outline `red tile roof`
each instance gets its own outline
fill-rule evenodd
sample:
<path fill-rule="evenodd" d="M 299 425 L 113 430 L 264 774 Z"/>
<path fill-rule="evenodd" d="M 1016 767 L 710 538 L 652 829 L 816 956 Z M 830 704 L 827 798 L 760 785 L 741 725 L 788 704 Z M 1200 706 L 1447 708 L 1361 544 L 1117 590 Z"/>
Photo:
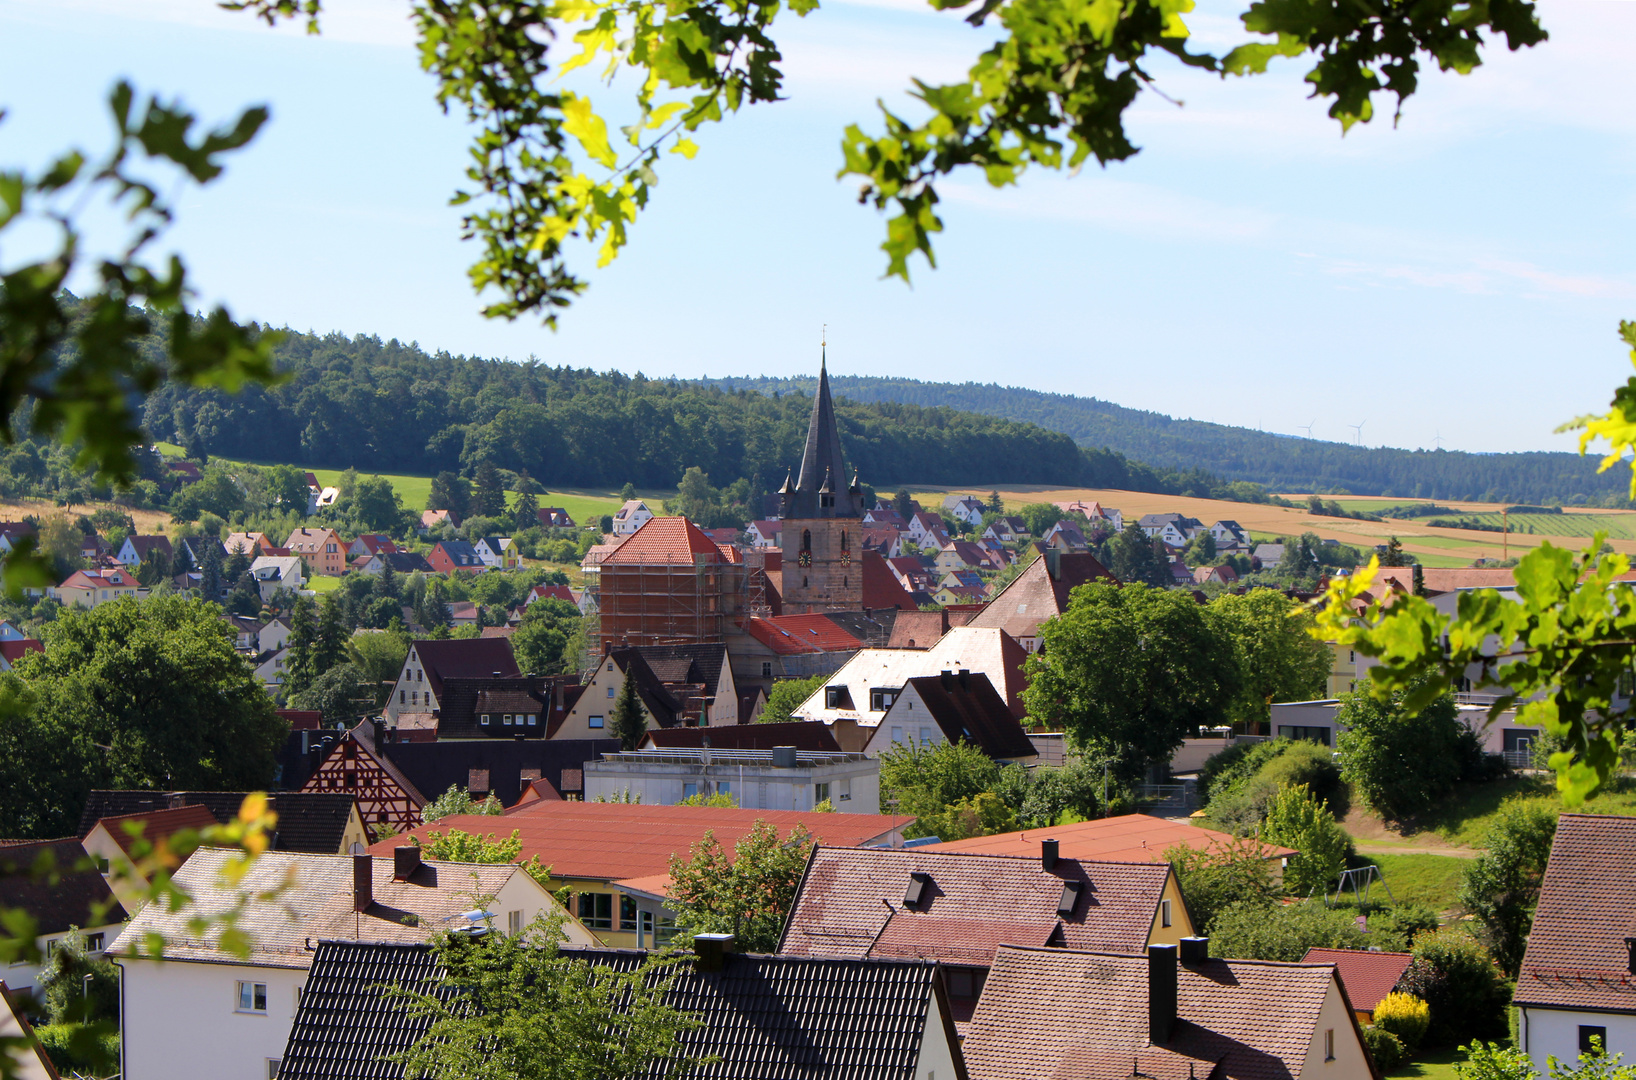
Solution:
<path fill-rule="evenodd" d="M 1361 1012 L 1372 1012 L 1384 998 L 1394 990 L 1413 959 L 1411 954 L 1339 949 L 1311 948 L 1300 962 L 1306 964 L 1321 963 L 1335 965 L 1354 1008 Z"/>
<path fill-rule="evenodd" d="M 29 653 L 34 652 L 44 653 L 45 649 L 42 643 L 38 640 L 25 638 L 6 641 L 0 641 L 0 657 L 4 657 L 6 663 L 13 664 Z"/>
<path fill-rule="evenodd" d="M 1179 967 L 1177 977 L 1177 1021 L 1170 1040 L 1157 1048 L 1149 1042 L 1148 957 L 1061 949 L 999 948 L 962 1047 L 971 1075 L 989 1080 L 1036 1080 L 1071 1077 L 1075 1080 L 1128 1080 L 1133 1074 L 1154 1080 L 1290 1080 L 1301 1077 L 1315 1038 L 1323 1003 L 1335 978 L 1331 966 L 1216 959 Z M 1336 1056 L 1355 1060 L 1363 1054 L 1356 1026 L 1336 1031 Z"/>
<path fill-rule="evenodd" d="M 921 957 L 955 963 L 987 965 L 1001 943 L 1044 945 L 1049 941 L 1072 948 L 1135 952 L 1144 951 L 1171 871 L 1168 864 L 1095 862 L 1060 858 L 1054 870 L 1046 871 L 1038 858 L 940 853 L 930 849 L 847 849 L 826 847 L 815 852 L 804 878 L 778 951 L 792 955 Z M 1064 920 L 1056 914 L 1067 881 L 1082 883 L 1074 913 Z M 904 897 L 915 872 L 929 877 L 918 903 L 910 906 Z"/>
<path fill-rule="evenodd" d="M 1064 552 L 1056 555 L 1048 553 L 1037 558 L 990 601 L 987 608 L 968 625 L 1005 628 L 1013 637 L 1029 637 L 1036 634 L 1041 621 L 1060 614 L 1066 609 L 1072 588 L 1094 580 L 1117 581 L 1095 557 L 1089 554 Z M 1056 576 L 1049 573 L 1053 563 L 1059 568 Z"/>
<path fill-rule="evenodd" d="M 862 583 L 862 604 L 867 611 L 894 607 L 902 611 L 917 611 L 917 606 L 912 597 L 903 587 L 883 556 L 872 550 L 864 550 L 861 559 Z"/>
<path fill-rule="evenodd" d="M 667 873 L 672 853 L 686 858 L 691 847 L 710 830 L 727 851 L 763 818 L 786 836 L 798 824 L 829 844 L 842 847 L 872 842 L 912 822 L 912 817 L 633 804 L 538 801 L 498 817 L 475 815 L 450 816 L 412 831 L 422 839 L 429 830 L 455 829 L 478 834 L 519 832 L 521 861 L 536 855 L 559 877 L 617 880 Z M 386 855 L 409 839 L 405 834 L 371 847 L 372 854 Z"/>
<path fill-rule="evenodd" d="M 863 642 L 823 615 L 784 615 L 768 618 L 750 618 L 745 621 L 744 630 L 778 655 L 795 655 L 822 652 L 841 652 L 862 649 Z"/>
<path fill-rule="evenodd" d="M 1519 1005 L 1636 1012 L 1636 974 L 1632 974 L 1627 939 L 1636 936 L 1636 908 L 1631 887 L 1636 878 L 1636 817 L 1563 813 L 1559 820 L 1513 999 Z"/>
<path fill-rule="evenodd" d="M 887 648 L 929 648 L 947 632 L 949 625 L 947 613 L 941 610 L 933 612 L 911 611 L 901 611 L 895 618 Z"/>
<path fill-rule="evenodd" d="M 693 563 L 696 556 L 705 556 L 705 562 L 725 562 L 719 546 L 687 518 L 678 517 L 652 517 L 602 560 L 604 565 L 638 564 Z"/>
<path fill-rule="evenodd" d="M 217 820 L 208 807 L 197 804 L 172 809 L 144 812 L 104 818 L 98 822 L 120 846 L 127 856 L 131 855 L 136 839 L 127 832 L 126 825 L 133 822 L 142 823 L 141 839 L 154 844 L 184 828 L 203 829 L 217 824 Z"/>
<path fill-rule="evenodd" d="M 1164 850 L 1178 844 L 1208 850 L 1227 848 L 1241 842 L 1227 834 L 1165 819 L 1138 814 L 1125 815 L 1055 827 L 977 837 L 930 846 L 924 850 L 1022 855 L 1039 858 L 1041 840 L 1052 838 L 1059 840 L 1059 853 L 1065 857 L 1133 862 L 1162 862 Z M 1268 844 L 1263 846 L 1268 858 L 1281 858 L 1297 852 Z"/>

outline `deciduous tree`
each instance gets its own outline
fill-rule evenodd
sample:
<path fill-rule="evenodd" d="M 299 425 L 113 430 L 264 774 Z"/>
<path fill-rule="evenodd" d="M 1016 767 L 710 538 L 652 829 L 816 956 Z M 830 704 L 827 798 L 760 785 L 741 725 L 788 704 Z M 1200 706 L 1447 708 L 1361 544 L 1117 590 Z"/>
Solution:
<path fill-rule="evenodd" d="M 733 933 L 741 951 L 769 953 L 775 950 L 815 840 L 799 825 L 786 836 L 764 820 L 758 820 L 752 830 L 737 842 L 730 858 L 711 830 L 690 848 L 687 859 L 673 855 L 670 864 L 669 906 L 676 912 L 677 926 L 690 933 Z"/>

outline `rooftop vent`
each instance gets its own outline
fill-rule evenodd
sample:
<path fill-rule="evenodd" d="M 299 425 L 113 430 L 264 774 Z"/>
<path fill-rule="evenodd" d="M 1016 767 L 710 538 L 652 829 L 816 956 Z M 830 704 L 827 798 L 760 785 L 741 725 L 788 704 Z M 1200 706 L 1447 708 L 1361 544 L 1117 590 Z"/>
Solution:
<path fill-rule="evenodd" d="M 1203 936 L 1181 937 L 1179 945 L 1179 957 L 1181 964 L 1191 967 L 1204 963 L 1208 958 L 1208 938 Z"/>
<path fill-rule="evenodd" d="M 797 763 L 797 750 L 795 746 L 774 746 L 772 752 L 772 763 L 774 768 L 795 768 Z"/>
<path fill-rule="evenodd" d="M 1066 919 L 1071 917 L 1076 907 L 1083 883 L 1079 881 L 1069 881 L 1064 883 L 1057 909 L 1058 918 Z"/>
<path fill-rule="evenodd" d="M 363 912 L 373 904 L 372 880 L 373 870 L 373 857 L 365 853 L 353 855 L 353 907 L 355 912 Z"/>
<path fill-rule="evenodd" d="M 726 967 L 726 956 L 733 952 L 734 935 L 725 933 L 708 933 L 696 935 L 693 940 L 696 956 L 696 970 L 700 972 L 720 972 Z"/>
<path fill-rule="evenodd" d="M 931 884 L 931 876 L 924 872 L 912 872 L 904 898 L 904 904 L 910 906 L 920 903 L 926 895 L 926 891 Z"/>

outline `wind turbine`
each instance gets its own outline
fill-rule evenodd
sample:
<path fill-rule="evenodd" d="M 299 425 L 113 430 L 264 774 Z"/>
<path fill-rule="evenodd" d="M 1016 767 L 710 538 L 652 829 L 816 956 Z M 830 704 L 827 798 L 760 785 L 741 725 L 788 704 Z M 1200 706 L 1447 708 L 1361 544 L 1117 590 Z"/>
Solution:
<path fill-rule="evenodd" d="M 1307 425 L 1294 425 L 1305 430 L 1309 439 L 1312 438 L 1312 431 L 1316 421 L 1314 420 L 1313 422 Z"/>
<path fill-rule="evenodd" d="M 1355 441 L 1361 446 L 1361 430 L 1367 421 L 1365 421 L 1355 425 L 1345 425 L 1353 428 L 1355 432 Z"/>

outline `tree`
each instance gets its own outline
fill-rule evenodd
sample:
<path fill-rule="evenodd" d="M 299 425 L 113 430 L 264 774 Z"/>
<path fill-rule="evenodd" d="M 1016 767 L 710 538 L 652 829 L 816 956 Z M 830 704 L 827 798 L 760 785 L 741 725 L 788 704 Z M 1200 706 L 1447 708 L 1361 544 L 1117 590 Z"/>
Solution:
<path fill-rule="evenodd" d="M 535 601 L 524 610 L 522 621 L 510 639 L 520 670 L 534 674 L 557 674 L 566 672 L 578 662 L 578 650 L 571 644 L 580 639 L 582 617 L 577 607 L 566 601 L 548 597 Z"/>
<path fill-rule="evenodd" d="M 1426 1038 L 1432 1045 L 1456 1045 L 1472 1039 L 1498 1039 L 1506 1036 L 1508 1025 L 1506 1014 L 1511 990 L 1499 968 L 1481 944 L 1461 927 L 1450 927 L 1417 936 L 1411 951 L 1413 958 L 1397 988 L 1420 998 L 1430 1006 L 1431 1022 Z"/>
<path fill-rule="evenodd" d="M 286 512 L 305 514 L 310 501 L 310 490 L 304 471 L 289 465 L 278 465 L 265 470 L 263 476 L 269 507 Z"/>
<path fill-rule="evenodd" d="M 623 750 L 637 750 L 645 736 L 647 723 L 647 713 L 639 698 L 636 685 L 635 660 L 627 666 L 610 720 L 611 735 L 620 739 Z"/>
<path fill-rule="evenodd" d="M 443 977 L 444 993 L 394 990 L 410 1014 L 425 1024 L 425 1034 L 409 1048 L 390 1057 L 404 1075 L 449 1080 L 481 1076 L 489 1080 L 578 1080 L 590 1076 L 614 1080 L 674 1080 L 688 1074 L 693 1064 L 684 1051 L 682 1037 L 702 1021 L 665 1003 L 679 960 L 652 956 L 626 970 L 560 952 L 562 918 L 541 916 L 518 934 L 489 933 L 476 938 L 441 931 L 433 940 Z"/>
<path fill-rule="evenodd" d="M 13 761 L 9 752 L 0 752 L 0 820 L 0 829 L 12 836 L 57 836 L 72 828 L 91 788 L 140 788 L 164 790 L 259 790 L 271 784 L 288 730 L 265 691 L 236 652 L 214 604 L 173 594 L 106 603 L 90 609 L 66 609 L 42 630 L 46 651 L 28 656 L 0 681 L 0 742 L 38 755 Z"/>
<path fill-rule="evenodd" d="M 923 744 L 913 740 L 905 744 L 895 744 L 880 754 L 880 808 L 882 813 L 914 815 L 918 820 L 905 831 L 906 838 L 937 834 L 928 825 L 936 818 L 963 803 L 967 809 L 976 810 L 973 799 L 996 788 L 1000 778 L 998 765 L 972 743 L 963 741 Z"/>
<path fill-rule="evenodd" d="M 346 643 L 347 663 L 358 671 L 360 682 L 360 692 L 372 694 L 376 709 L 384 704 L 407 656 L 409 641 L 400 618 L 394 626 L 390 625 L 380 632 L 355 632 Z"/>
<path fill-rule="evenodd" d="M 221 595 L 224 579 L 222 550 L 219 544 L 208 539 L 202 546 L 203 550 L 200 567 L 201 577 L 200 591 L 204 599 L 214 601 Z"/>
<path fill-rule="evenodd" d="M 1155 553 L 1153 541 L 1133 522 L 1120 534 L 1108 542 L 1109 569 L 1121 582 L 1142 583 L 1159 587 L 1167 586 L 1172 582 L 1167 562 L 1164 557 Z"/>
<path fill-rule="evenodd" d="M 335 593 L 327 593 L 320 602 L 311 660 L 312 670 L 315 676 L 320 676 L 344 661 L 349 633 L 342 607 Z"/>
<path fill-rule="evenodd" d="M 1343 908 L 1331 909 L 1316 899 L 1287 905 L 1273 904 L 1251 900 L 1233 904 L 1220 912 L 1211 923 L 1210 948 L 1212 955 L 1227 958 L 1297 962 L 1313 947 L 1363 949 L 1371 943 L 1369 937 L 1357 924 L 1354 914 Z"/>
<path fill-rule="evenodd" d="M 621 502 L 626 502 L 634 500 L 637 498 L 634 485 L 627 481 L 620 490 L 619 497 Z"/>
<path fill-rule="evenodd" d="M 421 813 L 423 823 L 429 824 L 447 816 L 476 814 L 489 815 L 498 815 L 504 812 L 498 801 L 491 793 L 481 802 L 474 801 L 468 791 L 452 784 L 444 793 L 423 807 Z"/>
<path fill-rule="evenodd" d="M 1390 821 L 1405 821 L 1431 807 L 1477 764 L 1482 754 L 1474 734 L 1458 720 L 1452 696 L 1442 688 L 1438 697 L 1416 714 L 1408 706 L 1405 692 L 1393 693 L 1385 702 L 1365 692 L 1343 694 L 1336 716 L 1338 726 L 1346 728 L 1338 740 L 1344 780 L 1377 812 Z"/>
<path fill-rule="evenodd" d="M 985 507 L 988 513 L 998 515 L 1003 513 L 1004 509 L 1004 504 L 997 490 L 992 490 Z"/>
<path fill-rule="evenodd" d="M 936 837 L 946 843 L 975 836 L 991 835 L 1016 831 L 1019 825 L 1015 813 L 994 791 L 984 791 L 973 796 L 924 814 L 918 818 L 911 828 L 915 836 Z"/>
<path fill-rule="evenodd" d="M 491 461 L 485 460 L 478 467 L 475 475 L 470 507 L 471 517 L 498 517 L 505 513 L 505 493 L 502 487 L 497 469 Z"/>
<path fill-rule="evenodd" d="M 345 721 L 349 726 L 361 716 L 375 697 L 375 687 L 366 685 L 359 670 L 350 663 L 343 662 L 331 666 L 309 681 L 303 689 L 288 696 L 289 708 L 321 712 L 327 725 Z"/>
<path fill-rule="evenodd" d="M 1389 538 L 1386 552 L 1380 561 L 1380 565 L 1390 567 L 1399 567 L 1407 565 L 1409 560 L 1403 555 L 1401 542 L 1398 537 L 1394 535 Z"/>
<path fill-rule="evenodd" d="M 519 830 L 514 829 L 506 839 L 496 839 L 494 832 L 484 836 L 450 828 L 446 831 L 428 831 L 424 841 L 411 835 L 410 843 L 422 849 L 423 857 L 434 861 L 487 864 L 502 864 L 515 862 L 541 885 L 549 885 L 552 868 L 541 864 L 537 852 L 526 861 L 520 859 L 521 843 Z M 497 815 L 501 813 L 498 802 L 491 794 L 483 803 L 473 808 L 454 812 Z M 448 799 L 451 793 L 467 794 L 452 787 L 443 798 Z"/>
<path fill-rule="evenodd" d="M 1336 880 L 1347 861 L 1349 838 L 1326 807 L 1303 785 L 1281 785 L 1269 808 L 1262 836 L 1267 842 L 1295 849 L 1299 853 L 1289 857 L 1284 876 L 1284 887 L 1294 896 L 1310 896 L 1314 893 L 1322 893 Z"/>
<path fill-rule="evenodd" d="M 457 517 L 463 519 L 467 516 L 470 508 L 470 485 L 466 479 L 451 471 L 438 472 L 432 481 L 426 510 L 446 510 L 451 512 Z"/>
<path fill-rule="evenodd" d="M 402 500 L 389 481 L 377 475 L 358 478 L 349 500 L 351 514 L 364 529 L 372 531 L 393 531 L 401 526 L 403 514 Z"/>
<path fill-rule="evenodd" d="M 1165 762 L 1186 736 L 1221 721 L 1225 705 L 1241 693 L 1242 684 L 1232 647 L 1211 630 L 1198 604 L 1186 593 L 1094 581 L 1073 591 L 1067 611 L 1041 625 L 1042 648 L 1028 657 L 1025 700 L 1030 718 L 1053 726 L 1047 730 L 1067 730 L 1087 751 L 1107 757 L 1114 775 L 1125 783 L 1136 783 L 1151 766 Z"/>
<path fill-rule="evenodd" d="M 1269 907 L 1278 893 L 1265 850 L 1258 841 L 1243 839 L 1218 849 L 1202 849 L 1177 844 L 1163 852 L 1174 871 L 1196 933 L 1210 935 L 1218 914 L 1235 904 Z"/>
<path fill-rule="evenodd" d="M 1271 702 L 1303 701 L 1321 697 L 1333 658 L 1328 647 L 1309 633 L 1313 620 L 1297 603 L 1274 589 L 1253 589 L 1241 595 L 1224 594 L 1213 599 L 1206 608 L 1207 621 L 1215 632 L 1230 642 L 1244 680 L 1233 718 L 1244 723 L 1269 724 Z"/>
<path fill-rule="evenodd" d="M 540 527 L 538 498 L 532 491 L 519 491 L 514 500 L 512 508 L 515 530 L 519 532 Z"/>
<path fill-rule="evenodd" d="M 1459 903 L 1483 925 L 1479 935 L 1501 968 L 1514 979 L 1521 962 L 1557 824 L 1557 816 L 1551 809 L 1515 799 L 1502 804 L 1487 831 L 1484 853 L 1468 865 L 1459 891 Z"/>
<path fill-rule="evenodd" d="M 914 501 L 910 492 L 905 488 L 900 488 L 895 494 L 893 500 L 893 508 L 903 521 L 907 522 L 912 518 Z"/>
<path fill-rule="evenodd" d="M 691 847 L 687 858 L 671 856 L 668 904 L 676 913 L 677 927 L 689 933 L 733 933 L 740 951 L 768 954 L 775 951 L 815 840 L 799 825 L 786 837 L 764 820 L 758 820 L 751 831 L 738 840 L 730 860 L 711 830 Z"/>
<path fill-rule="evenodd" d="M 291 631 L 286 643 L 288 658 L 285 668 L 286 672 L 285 689 L 292 696 L 302 693 L 318 675 L 315 663 L 318 629 L 314 601 L 309 597 L 301 597 L 296 600 L 291 613 Z"/>
<path fill-rule="evenodd" d="M 224 518 L 245 507 L 245 493 L 236 480 L 221 466 L 205 469 L 199 480 L 184 485 L 170 498 L 169 507 L 173 519 L 179 522 L 197 521 L 206 512 Z"/>
<path fill-rule="evenodd" d="M 826 682 L 827 677 L 822 675 L 796 679 L 782 679 L 774 682 L 759 717 L 759 722 L 766 723 L 788 722 L 793 719 L 792 713 Z"/>

